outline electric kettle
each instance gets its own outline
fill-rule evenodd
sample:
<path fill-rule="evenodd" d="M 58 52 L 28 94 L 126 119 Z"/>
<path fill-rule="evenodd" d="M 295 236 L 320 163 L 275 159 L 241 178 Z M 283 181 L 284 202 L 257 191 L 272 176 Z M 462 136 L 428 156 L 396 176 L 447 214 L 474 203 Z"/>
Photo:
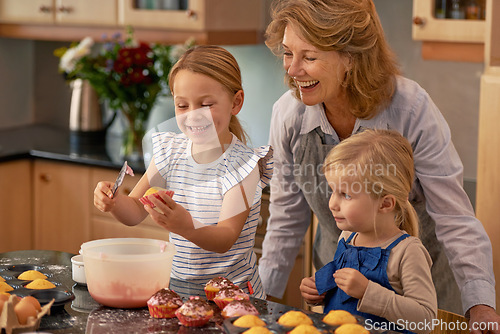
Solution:
<path fill-rule="evenodd" d="M 88 81 L 80 79 L 75 79 L 71 84 L 72 91 L 70 108 L 69 127 L 70 131 L 83 132 L 92 132 L 105 130 L 106 128 L 103 123 L 103 116 L 100 103 L 99 102 L 99 97 Z"/>

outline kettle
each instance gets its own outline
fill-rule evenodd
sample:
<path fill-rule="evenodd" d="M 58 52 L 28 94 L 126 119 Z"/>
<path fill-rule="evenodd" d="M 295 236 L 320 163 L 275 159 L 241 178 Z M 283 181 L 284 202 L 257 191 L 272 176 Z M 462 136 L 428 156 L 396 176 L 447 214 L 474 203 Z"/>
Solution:
<path fill-rule="evenodd" d="M 81 132 L 98 132 L 105 131 L 112 122 L 114 118 L 105 125 L 103 123 L 103 115 L 100 103 L 99 102 L 99 98 L 96 92 L 87 80 L 75 79 L 71 84 L 72 91 L 70 108 L 69 127 L 70 131 Z"/>
<path fill-rule="evenodd" d="M 70 134 L 70 147 L 73 153 L 95 153 L 100 150 L 104 152 L 105 146 L 107 129 L 113 122 L 116 116 L 116 111 L 106 125 L 104 125 L 102 108 L 99 102 L 99 98 L 96 92 L 87 80 L 75 79 L 71 84 L 72 91 L 71 98 L 69 124 Z"/>

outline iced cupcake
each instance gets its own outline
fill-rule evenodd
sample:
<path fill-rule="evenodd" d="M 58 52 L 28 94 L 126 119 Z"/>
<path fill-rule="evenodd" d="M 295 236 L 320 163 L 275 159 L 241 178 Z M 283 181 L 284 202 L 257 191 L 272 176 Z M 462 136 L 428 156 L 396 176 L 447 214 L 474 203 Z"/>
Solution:
<path fill-rule="evenodd" d="M 230 280 L 224 277 L 220 276 L 212 279 L 208 281 L 205 285 L 204 289 L 206 296 L 208 300 L 213 300 L 215 296 L 220 290 L 220 289 L 234 285 Z"/>
<path fill-rule="evenodd" d="M 213 300 L 222 311 L 231 301 L 237 300 L 241 301 L 242 300 L 249 300 L 249 295 L 244 292 L 243 290 L 236 286 L 230 286 L 221 289 L 215 296 Z"/>
<path fill-rule="evenodd" d="M 151 316 L 155 318 L 171 318 L 175 317 L 175 311 L 183 305 L 183 301 L 179 295 L 173 291 L 167 288 L 164 288 L 154 293 L 147 302 L 148 309 Z"/>
<path fill-rule="evenodd" d="M 232 301 L 223 308 L 221 314 L 225 318 L 238 317 L 249 314 L 254 315 L 259 315 L 259 313 L 255 306 L 248 300 L 236 300 Z"/>
<path fill-rule="evenodd" d="M 194 327 L 200 327 L 206 325 L 211 318 L 214 314 L 212 307 L 205 301 L 196 296 L 197 297 L 192 297 L 187 301 L 179 308 L 175 311 L 175 315 L 183 326 Z"/>

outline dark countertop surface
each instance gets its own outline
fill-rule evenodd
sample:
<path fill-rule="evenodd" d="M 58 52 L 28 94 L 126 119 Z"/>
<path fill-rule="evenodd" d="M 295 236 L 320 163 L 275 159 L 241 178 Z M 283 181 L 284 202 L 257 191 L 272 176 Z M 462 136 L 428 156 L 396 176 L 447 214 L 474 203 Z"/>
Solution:
<path fill-rule="evenodd" d="M 28 125 L 19 127 L 6 129 L 0 129 L 0 162 L 19 159 L 34 158 L 40 158 L 107 168 L 120 169 L 124 160 L 120 157 L 120 151 L 121 137 L 112 134 L 98 133 L 72 133 L 68 130 L 65 130 L 47 125 Z M 144 162 L 139 162 L 127 161 L 133 170 L 142 173 L 145 171 Z"/>
<path fill-rule="evenodd" d="M 86 285 L 76 284 L 72 279 L 72 273 L 71 258 L 74 254 L 56 251 L 40 250 L 26 250 L 0 253 L 0 274 L 5 275 L 11 265 L 35 265 L 40 267 L 40 271 L 47 271 L 52 275 L 50 279 L 61 284 L 59 288 L 64 288 L 74 293 L 74 299 L 70 299 L 64 304 L 52 308 L 50 314 L 43 317 L 38 332 L 58 334 L 66 333 L 77 334 L 83 333 L 102 334 L 147 333 L 175 333 L 198 334 L 231 332 L 220 316 L 216 317 L 203 327 L 185 327 L 180 325 L 176 319 L 157 319 L 150 317 L 148 308 L 130 309 L 119 309 L 102 306 L 93 300 L 88 291 Z M 280 304 L 255 298 L 250 299 L 263 316 L 277 317 L 288 311 L 297 309 Z M 193 286 L 185 282 L 175 280 L 170 283 L 184 287 L 182 292 L 176 291 L 185 299 L 192 295 L 204 295 L 202 288 Z M 214 309 L 219 309 L 214 305 Z"/>

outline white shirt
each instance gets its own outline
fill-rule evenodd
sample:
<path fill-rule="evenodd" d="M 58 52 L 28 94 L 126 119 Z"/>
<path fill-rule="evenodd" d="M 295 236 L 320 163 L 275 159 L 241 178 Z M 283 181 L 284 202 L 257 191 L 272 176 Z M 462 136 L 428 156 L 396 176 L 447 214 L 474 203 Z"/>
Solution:
<path fill-rule="evenodd" d="M 224 276 L 248 292 L 247 282 L 250 282 L 254 291 L 254 297 L 261 298 L 265 296 L 258 273 L 255 254 L 253 250 L 256 229 L 259 221 L 262 189 L 267 185 L 272 174 L 272 166 L 270 160 L 273 152 L 268 145 L 254 150 L 246 146 L 234 136 L 230 145 L 218 159 L 208 164 L 197 164 L 191 156 L 191 141 L 183 134 L 176 134 L 168 132 L 153 133 L 153 144 L 154 162 L 165 183 L 164 188 L 174 191 L 173 199 L 190 213 L 194 220 L 205 225 L 217 224 L 224 195 L 228 190 L 242 182 L 255 168 L 260 168 L 261 177 L 255 193 L 250 213 L 239 237 L 230 250 L 224 253 L 217 253 L 205 250 L 177 234 L 170 233 L 170 240 L 176 248 L 171 276 L 178 279 L 201 285 L 218 276 Z"/>

